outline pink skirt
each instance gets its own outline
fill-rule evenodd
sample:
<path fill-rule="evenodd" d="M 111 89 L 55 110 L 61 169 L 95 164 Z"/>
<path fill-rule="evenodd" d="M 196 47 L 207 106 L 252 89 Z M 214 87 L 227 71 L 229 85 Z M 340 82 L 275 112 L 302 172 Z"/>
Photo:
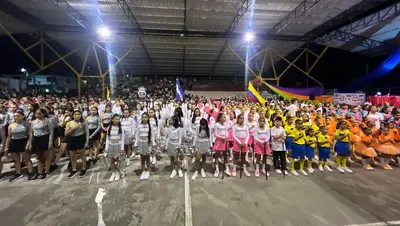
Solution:
<path fill-rule="evenodd" d="M 258 142 L 255 139 L 254 141 L 254 152 L 257 154 L 264 155 L 266 151 L 267 156 L 268 155 L 272 154 L 271 153 L 270 149 L 269 144 L 268 142 L 264 144 L 262 144 Z M 265 151 L 264 149 L 265 147 Z"/>
<path fill-rule="evenodd" d="M 233 147 L 233 151 L 238 152 L 248 152 L 248 145 L 246 145 L 243 147 L 240 146 L 236 141 L 235 139 Z M 242 143 L 244 143 L 246 139 L 247 138 L 243 138 L 239 139 Z"/>
<path fill-rule="evenodd" d="M 228 130 L 228 138 L 229 136 L 228 141 L 233 142 L 234 142 L 233 133 L 233 129 L 231 128 L 229 129 Z"/>
<path fill-rule="evenodd" d="M 254 143 L 253 138 L 253 131 L 249 131 L 249 137 L 250 135 L 248 143 L 249 145 L 253 145 L 253 141 Z"/>
<path fill-rule="evenodd" d="M 218 152 L 223 151 L 224 151 L 228 150 L 227 143 L 224 139 L 216 138 L 215 142 L 213 146 L 214 151 Z"/>

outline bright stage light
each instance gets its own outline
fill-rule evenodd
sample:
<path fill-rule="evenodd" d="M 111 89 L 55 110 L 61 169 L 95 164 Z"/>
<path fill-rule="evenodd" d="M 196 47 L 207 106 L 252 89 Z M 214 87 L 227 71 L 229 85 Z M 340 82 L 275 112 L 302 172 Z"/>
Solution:
<path fill-rule="evenodd" d="M 103 38 L 108 38 L 111 34 L 111 32 L 109 28 L 105 26 L 103 26 L 97 29 L 97 31 L 98 35 Z"/>
<path fill-rule="evenodd" d="M 254 38 L 254 34 L 251 32 L 246 32 L 245 36 L 245 40 L 248 41 L 248 42 L 253 40 Z"/>
<path fill-rule="evenodd" d="M 23 73 L 27 72 L 26 71 L 26 69 L 25 68 L 21 68 L 20 72 L 21 71 Z"/>
<path fill-rule="evenodd" d="M 377 92 L 376 95 L 377 96 L 381 96 L 381 92 Z"/>

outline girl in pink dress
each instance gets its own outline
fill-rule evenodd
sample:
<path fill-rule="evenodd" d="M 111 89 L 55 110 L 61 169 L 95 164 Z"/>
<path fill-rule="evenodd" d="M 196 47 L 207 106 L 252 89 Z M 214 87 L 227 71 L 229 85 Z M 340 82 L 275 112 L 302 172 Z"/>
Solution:
<path fill-rule="evenodd" d="M 236 115 L 234 111 L 230 111 L 228 115 L 229 119 L 227 119 L 226 124 L 228 128 L 229 140 L 228 139 L 229 155 L 229 160 L 232 160 L 233 156 L 233 151 L 232 153 L 233 147 L 233 143 L 234 141 L 232 133 L 232 129 L 233 127 L 236 123 Z"/>
<path fill-rule="evenodd" d="M 233 147 L 235 163 L 237 164 L 239 160 L 239 156 L 240 158 L 240 169 L 243 170 L 246 176 L 250 176 L 250 175 L 246 167 L 245 160 L 246 153 L 248 152 L 248 147 L 250 136 L 249 129 L 245 123 L 244 122 L 244 117 L 242 114 L 238 116 L 237 123 L 233 128 L 233 132 L 234 143 Z M 236 166 L 234 163 L 234 167 L 232 171 L 232 176 L 236 176 Z"/>
<path fill-rule="evenodd" d="M 214 130 L 215 142 L 213 146 L 213 148 L 215 152 L 215 170 L 214 177 L 218 177 L 219 175 L 219 160 L 223 154 L 224 160 L 223 164 L 225 164 L 225 172 L 229 177 L 230 175 L 230 171 L 228 165 L 228 158 L 227 154 L 228 146 L 228 142 L 229 138 L 228 129 L 225 124 L 226 118 L 226 116 L 222 113 L 221 112 L 218 116 L 217 121 L 214 126 Z"/>
<path fill-rule="evenodd" d="M 254 151 L 253 140 L 253 136 L 254 130 L 257 126 L 257 121 L 254 120 L 254 114 L 250 112 L 247 117 L 247 127 L 249 128 L 249 132 L 250 136 L 249 141 L 248 143 L 250 148 L 250 151 L 252 154 L 253 161 L 254 159 L 254 154 L 253 149 Z M 252 161 L 249 158 L 249 152 L 247 152 L 245 158 L 247 160 L 245 161 L 250 163 Z"/>
<path fill-rule="evenodd" d="M 258 121 L 258 125 L 254 130 L 253 136 L 254 140 L 254 151 L 256 159 L 256 164 L 255 177 L 259 177 L 260 172 L 259 169 L 260 161 L 263 155 L 270 155 L 269 141 L 270 139 L 270 131 L 266 125 L 266 121 L 264 117 L 260 117 Z M 265 162 L 261 163 L 263 175 L 268 174 L 265 167 L 267 159 L 265 158 L 262 160 Z"/>

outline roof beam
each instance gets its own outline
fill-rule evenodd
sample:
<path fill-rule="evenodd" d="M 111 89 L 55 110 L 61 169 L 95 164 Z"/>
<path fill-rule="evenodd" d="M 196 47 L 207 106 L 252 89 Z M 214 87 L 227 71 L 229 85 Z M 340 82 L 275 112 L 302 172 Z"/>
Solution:
<path fill-rule="evenodd" d="M 184 8 L 185 6 L 184 11 L 184 30 L 187 30 L 187 0 L 184 0 Z"/>
<path fill-rule="evenodd" d="M 376 7 L 383 8 L 396 2 L 396 0 L 364 0 L 359 3 L 353 6 L 349 9 L 340 14 L 334 18 L 319 26 L 307 33 L 308 34 L 304 35 L 310 39 L 313 39 L 328 33 L 332 31 L 337 30 L 347 24 L 353 22 L 351 21 L 356 21 L 365 17 L 365 14 L 371 14 L 371 11 L 375 12 L 380 9 Z"/>
<path fill-rule="evenodd" d="M 214 38 L 229 39 L 243 38 L 244 34 L 239 32 L 214 32 L 210 31 L 180 30 L 156 29 L 151 29 L 125 28 L 112 28 L 111 26 L 112 33 L 117 34 L 145 35 L 162 36 L 181 36 L 182 34 L 186 37 Z M 259 40 L 269 40 L 292 41 L 305 41 L 308 39 L 300 35 L 288 35 L 270 34 L 255 34 L 255 38 Z M 77 26 L 63 25 L 50 25 L 46 27 L 46 31 L 51 32 L 64 32 L 81 33 L 87 32 L 82 28 Z"/>
<path fill-rule="evenodd" d="M 49 2 L 57 6 L 65 12 L 69 17 L 86 30 L 91 28 L 91 25 L 85 17 L 81 14 L 74 8 L 69 4 L 67 0 L 46 0 Z"/>
<path fill-rule="evenodd" d="M 251 6 L 252 2 L 252 0 L 244 0 L 242 3 L 242 4 L 234 18 L 230 25 L 225 33 L 229 33 L 234 31 L 237 25 L 238 25 L 245 14 Z M 226 49 L 228 45 L 228 40 L 226 39 L 223 46 L 222 47 L 208 74 L 210 77 L 210 81 L 211 79 L 212 73 L 213 73 L 223 53 Z"/>
<path fill-rule="evenodd" d="M 39 19 L 20 8 L 7 0 L 2 0 L 0 6 L 0 10 L 7 14 L 8 14 L 17 19 L 33 27 L 43 31 L 48 29 L 48 25 Z"/>
<path fill-rule="evenodd" d="M 268 31 L 268 34 L 277 34 L 284 29 L 289 25 L 296 21 L 299 17 L 303 16 L 308 10 L 312 9 L 315 5 L 321 1 L 322 0 L 305 0 L 302 2 L 292 11 L 279 22 Z"/>
<path fill-rule="evenodd" d="M 395 3 L 388 7 L 373 13 L 352 23 L 346 25 L 338 29 L 337 29 L 311 40 L 311 42 L 317 43 L 323 45 L 332 40 L 336 40 L 346 42 L 350 41 L 358 44 L 368 49 L 378 47 L 383 45 L 387 45 L 388 43 L 375 40 L 358 35 L 351 34 L 360 30 L 377 24 L 383 21 L 400 15 L 400 3 Z"/>
<path fill-rule="evenodd" d="M 143 31 L 140 25 L 137 21 L 131 10 L 129 6 L 125 0 L 117 0 L 118 5 L 119 5 L 124 13 L 127 17 L 131 24 L 134 29 L 138 29 L 139 33 L 139 34 L 143 34 Z M 157 71 L 154 65 L 150 55 L 140 35 L 139 37 L 139 42 L 145 53 L 152 68 L 153 73 L 156 75 L 157 73 Z"/>

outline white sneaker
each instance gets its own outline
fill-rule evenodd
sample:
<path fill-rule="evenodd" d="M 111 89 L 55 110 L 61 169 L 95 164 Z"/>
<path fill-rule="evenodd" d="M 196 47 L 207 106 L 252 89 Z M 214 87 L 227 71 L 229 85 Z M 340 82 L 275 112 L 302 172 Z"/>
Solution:
<path fill-rule="evenodd" d="M 296 170 L 291 170 L 291 173 L 295 176 L 299 176 L 299 175 Z"/>
<path fill-rule="evenodd" d="M 126 158 L 125 161 L 126 166 L 129 166 L 130 164 L 130 159 L 128 158 Z"/>
<path fill-rule="evenodd" d="M 145 180 L 145 171 L 142 171 L 140 178 L 140 180 Z"/>
<path fill-rule="evenodd" d="M 268 178 L 270 176 L 269 172 L 266 172 Z"/>
<path fill-rule="evenodd" d="M 338 172 L 343 173 L 344 173 L 344 171 L 342 167 L 338 166 L 337 169 Z"/>
<path fill-rule="evenodd" d="M 181 179 L 183 177 L 183 173 L 181 169 L 179 169 L 178 171 L 178 175 Z"/>
<path fill-rule="evenodd" d="M 274 170 L 277 172 L 275 173 L 282 174 L 282 171 L 279 169 Z"/>
<path fill-rule="evenodd" d="M 171 174 L 170 177 L 170 179 L 172 179 L 176 177 L 177 173 L 178 172 L 174 169 Z"/>
<path fill-rule="evenodd" d="M 319 161 L 319 156 L 317 155 L 315 155 L 314 158 L 316 161 Z"/>
<path fill-rule="evenodd" d="M 313 174 L 315 172 L 313 168 L 307 168 L 307 171 L 311 174 Z"/>
<path fill-rule="evenodd" d="M 321 165 L 320 164 L 318 168 L 320 172 L 324 172 L 324 167 Z"/>
<path fill-rule="evenodd" d="M 120 178 L 120 173 L 118 172 L 116 172 L 114 181 L 118 181 Z"/>
<path fill-rule="evenodd" d="M 260 176 L 260 172 L 261 171 L 257 170 L 255 172 L 255 177 L 259 177 Z"/>
<path fill-rule="evenodd" d="M 290 164 L 290 160 L 286 158 L 286 163 L 289 164 Z"/>
<path fill-rule="evenodd" d="M 109 182 L 110 182 L 114 181 L 116 176 L 116 172 L 112 172 L 110 179 L 109 177 Z"/>
<path fill-rule="evenodd" d="M 198 174 L 198 170 L 197 172 L 196 170 L 191 178 L 193 181 L 197 178 Z"/>
<path fill-rule="evenodd" d="M 145 174 L 145 178 L 143 179 L 148 180 L 150 176 L 150 171 L 146 171 Z"/>
<path fill-rule="evenodd" d="M 331 172 L 332 172 L 332 169 L 327 165 L 325 165 L 324 168 L 326 171 Z"/>
<path fill-rule="evenodd" d="M 288 175 L 288 171 L 287 170 L 283 170 L 285 171 L 282 171 L 284 175 L 288 176 L 286 175 Z"/>
<path fill-rule="evenodd" d="M 217 170 L 219 169 L 215 170 L 214 176 L 216 179 L 219 175 L 219 170 Z"/>
<path fill-rule="evenodd" d="M 246 169 L 244 169 L 244 174 L 248 177 L 250 177 L 251 176 L 248 170 Z"/>
<path fill-rule="evenodd" d="M 156 156 L 153 156 L 152 160 L 151 158 L 151 163 L 154 167 L 156 165 L 157 161 L 157 160 Z"/>
<path fill-rule="evenodd" d="M 231 176 L 231 173 L 228 167 L 227 170 L 226 168 L 224 172 L 227 176 Z"/>
<path fill-rule="evenodd" d="M 205 178 L 206 177 L 206 173 L 205 173 L 204 169 L 200 169 L 202 170 L 200 172 L 202 177 Z"/>
<path fill-rule="evenodd" d="M 299 170 L 299 171 L 302 175 L 307 176 L 308 174 L 303 170 Z"/>
<path fill-rule="evenodd" d="M 349 157 L 348 159 L 347 157 L 347 161 L 352 164 L 353 163 L 355 162 Z"/>
<path fill-rule="evenodd" d="M 352 170 L 347 167 L 343 167 L 344 172 L 352 174 L 354 172 Z"/>

